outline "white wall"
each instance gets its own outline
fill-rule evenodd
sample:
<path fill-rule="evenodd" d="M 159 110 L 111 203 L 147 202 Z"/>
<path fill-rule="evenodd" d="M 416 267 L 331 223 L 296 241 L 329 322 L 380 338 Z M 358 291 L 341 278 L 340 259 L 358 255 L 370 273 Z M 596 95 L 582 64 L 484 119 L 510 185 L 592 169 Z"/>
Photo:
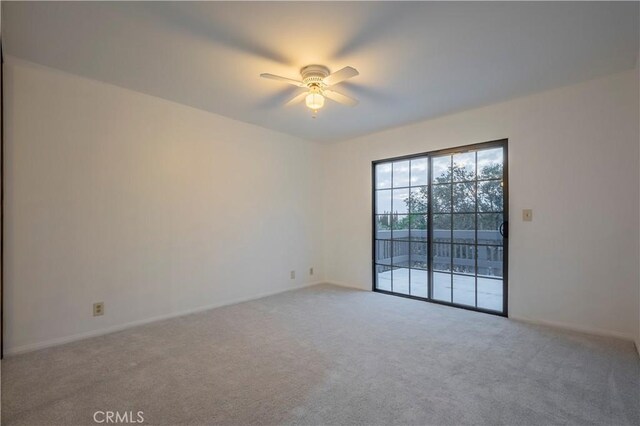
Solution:
<path fill-rule="evenodd" d="M 167 316 L 254 297 L 323 280 L 365 289 L 371 288 L 370 195 L 371 160 L 509 137 L 511 233 L 510 244 L 510 316 L 633 339 L 639 336 L 640 145 L 637 73 L 629 72 L 327 146 L 320 145 L 135 92 L 8 58 L 6 69 L 5 338 L 7 352 L 16 353 Z M 104 300 L 106 315 L 92 318 L 92 303 Z M 534 222 L 520 222 L 520 209 L 533 208 Z M 289 270 L 297 270 L 297 280 L 289 280 Z M 312 265 L 317 274 L 307 275 Z"/>
<path fill-rule="evenodd" d="M 6 351 L 14 353 L 118 328 L 128 324 L 293 288 L 322 279 L 321 146 L 316 144 L 153 97 L 8 58 L 6 69 L 5 287 Z M 92 317 L 92 303 L 105 301 L 105 316 Z M 289 270 L 297 270 L 297 280 L 289 280 Z M 315 276 L 307 274 L 311 266 L 315 267 Z"/>
<path fill-rule="evenodd" d="M 326 154 L 325 207 L 325 264 L 327 280 L 364 289 L 371 289 L 371 161 L 397 156 L 505 138 L 509 139 L 510 230 L 509 253 L 509 308 L 511 317 L 555 324 L 577 329 L 635 339 L 638 334 L 639 178 L 638 81 L 634 71 L 617 75 L 375 134 L 332 145 Z M 533 208 L 534 222 L 522 223 L 520 213 L 523 208 Z"/>

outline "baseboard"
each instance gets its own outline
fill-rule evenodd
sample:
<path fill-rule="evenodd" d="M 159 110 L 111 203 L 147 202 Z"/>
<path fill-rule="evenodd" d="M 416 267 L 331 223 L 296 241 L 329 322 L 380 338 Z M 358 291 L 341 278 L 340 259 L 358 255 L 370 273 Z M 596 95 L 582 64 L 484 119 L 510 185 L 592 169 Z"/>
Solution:
<path fill-rule="evenodd" d="M 510 313 L 509 319 L 522 322 L 550 327 L 565 330 L 606 337 L 611 337 L 634 342 L 639 355 L 640 357 L 640 341 L 636 339 L 636 337 L 629 334 L 606 330 L 588 327 L 582 327 L 564 323 L 544 320 L 539 320 L 523 317 L 515 316 Z M 357 290 L 366 291 L 366 289 L 342 282 L 327 280 L 326 283 L 338 286 Z"/>
<path fill-rule="evenodd" d="M 357 290 L 363 291 L 367 291 L 367 289 L 364 289 L 360 287 L 357 287 L 353 285 L 341 282 L 326 280 L 325 279 L 324 283 L 341 287 Z"/>
<path fill-rule="evenodd" d="M 342 282 L 327 280 L 322 280 L 303 284 L 294 287 L 265 292 L 256 295 L 229 300 L 199 307 L 117 325 L 100 329 L 75 334 L 63 337 L 6 349 L 5 355 L 12 356 L 69 343 L 76 341 L 108 334 L 155 322 L 187 315 L 258 299 L 286 292 L 300 289 L 320 284 L 328 284 L 355 290 L 366 291 L 368 290 Z M 560 329 L 607 337 L 613 337 L 634 342 L 640 357 L 640 342 L 633 336 L 623 333 L 587 327 L 581 327 L 559 322 L 533 319 L 511 315 L 510 319 L 531 324 L 541 325 Z"/>
<path fill-rule="evenodd" d="M 508 317 L 513 320 L 531 324 L 540 325 L 565 330 L 606 337 L 612 337 L 633 342 L 636 343 L 634 336 L 630 335 L 630 334 L 595 328 L 577 326 L 560 322 L 533 319 L 511 315 Z"/>
<path fill-rule="evenodd" d="M 205 311 L 221 307 L 259 299 L 289 291 L 296 290 L 324 283 L 327 281 L 315 281 L 290 288 L 280 289 L 262 293 L 252 296 L 233 299 L 190 309 L 130 322 L 62 337 L 25 345 L 18 346 L 14 348 L 8 348 L 4 351 L 6 356 L 12 356 L 47 348 L 61 345 L 72 342 L 100 336 L 159 321 L 183 316 Z"/>

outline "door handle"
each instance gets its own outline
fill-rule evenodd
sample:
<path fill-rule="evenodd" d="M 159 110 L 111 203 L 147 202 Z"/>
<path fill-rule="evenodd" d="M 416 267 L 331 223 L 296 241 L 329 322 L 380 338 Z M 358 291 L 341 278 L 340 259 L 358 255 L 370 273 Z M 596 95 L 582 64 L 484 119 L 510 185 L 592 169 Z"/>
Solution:
<path fill-rule="evenodd" d="M 508 221 L 503 221 L 500 226 L 499 228 L 499 232 L 503 238 L 508 238 Z"/>

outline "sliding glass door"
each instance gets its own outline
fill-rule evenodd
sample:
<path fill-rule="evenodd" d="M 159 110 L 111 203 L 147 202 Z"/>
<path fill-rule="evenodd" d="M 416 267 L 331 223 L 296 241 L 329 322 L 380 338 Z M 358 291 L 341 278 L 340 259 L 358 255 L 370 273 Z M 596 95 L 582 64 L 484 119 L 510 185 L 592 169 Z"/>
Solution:
<path fill-rule="evenodd" d="M 507 268 L 506 257 L 507 207 L 506 140 L 459 148 L 373 162 L 373 260 L 374 290 L 505 315 L 507 311 Z"/>
<path fill-rule="evenodd" d="M 427 157 L 381 163 L 375 167 L 375 241 L 377 289 L 421 297 L 428 297 L 428 262 L 427 255 L 428 233 L 428 217 L 427 212 L 429 180 L 428 176 L 429 162 Z"/>

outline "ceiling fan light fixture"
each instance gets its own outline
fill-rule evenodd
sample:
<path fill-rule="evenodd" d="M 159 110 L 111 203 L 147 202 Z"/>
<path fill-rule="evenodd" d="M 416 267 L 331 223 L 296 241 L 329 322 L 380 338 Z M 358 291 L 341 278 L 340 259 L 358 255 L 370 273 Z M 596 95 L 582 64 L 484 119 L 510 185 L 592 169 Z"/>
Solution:
<path fill-rule="evenodd" d="M 317 90 L 311 90 L 307 95 L 305 99 L 306 105 L 309 108 L 315 111 L 323 107 L 325 102 L 324 96 Z"/>
<path fill-rule="evenodd" d="M 327 67 L 322 65 L 307 65 L 300 70 L 301 80 L 297 80 L 268 73 L 259 74 L 261 77 L 282 82 L 296 86 L 300 88 L 305 88 L 309 91 L 300 93 L 290 100 L 285 105 L 287 106 L 299 103 L 304 100 L 307 107 L 311 109 L 314 113 L 313 117 L 315 118 L 315 113 L 325 105 L 325 97 L 335 102 L 352 107 L 358 105 L 358 100 L 333 90 L 332 86 L 340 83 L 359 74 L 355 68 L 348 66 L 341 69 L 331 74 Z"/>

